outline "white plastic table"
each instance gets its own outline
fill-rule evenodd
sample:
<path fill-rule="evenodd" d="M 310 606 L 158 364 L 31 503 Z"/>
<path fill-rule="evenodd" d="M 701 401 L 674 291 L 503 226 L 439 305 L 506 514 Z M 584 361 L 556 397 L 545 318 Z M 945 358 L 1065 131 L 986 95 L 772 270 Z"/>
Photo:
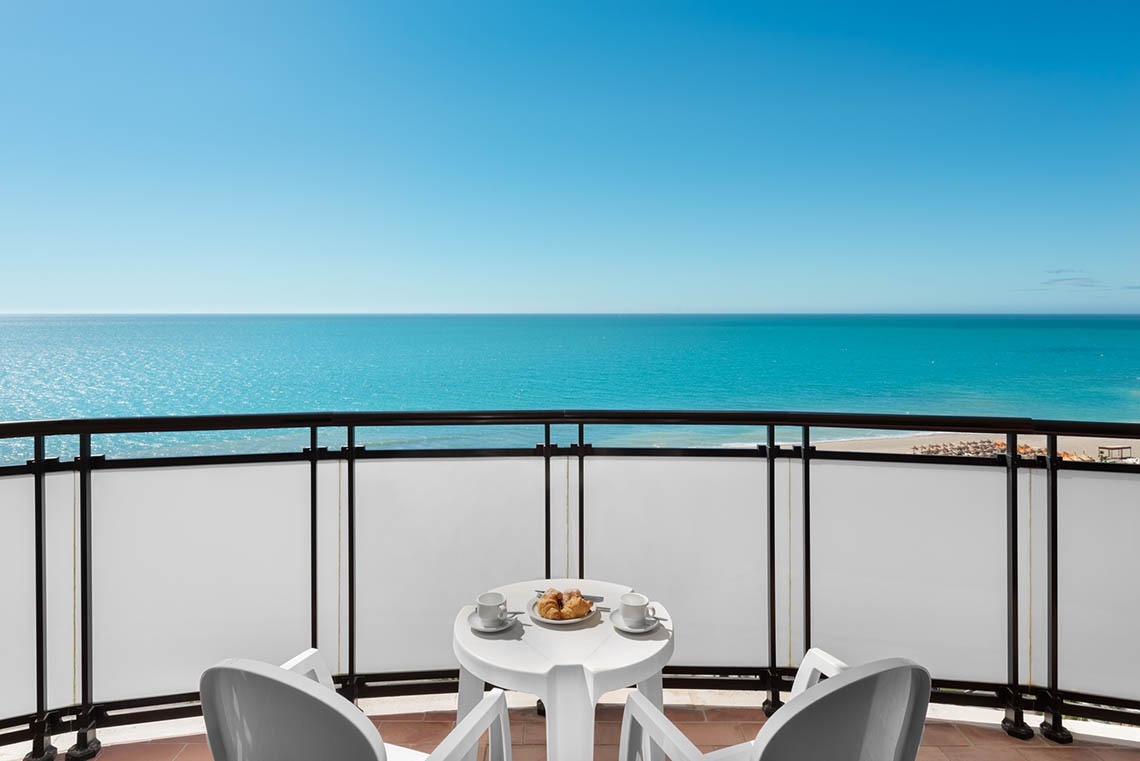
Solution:
<path fill-rule="evenodd" d="M 674 650 L 673 622 L 660 602 L 652 603 L 663 622 L 651 633 L 633 635 L 617 631 L 610 622 L 610 614 L 620 609 L 619 595 L 632 590 L 627 586 L 592 580 L 557 579 L 526 581 L 494 589 L 506 595 L 508 611 L 523 611 L 513 625 L 501 633 L 485 634 L 472 631 L 467 621 L 475 606 L 464 606 L 455 619 L 453 645 L 460 668 L 458 712 L 460 720 L 482 699 L 485 683 L 537 695 L 546 706 L 547 761 L 592 761 L 594 748 L 594 708 L 602 693 L 634 685 L 657 706 L 662 707 L 662 671 Z M 588 622 L 558 627 L 534 623 L 526 612 L 531 600 L 550 586 L 561 590 L 578 587 L 584 595 L 598 595 L 604 599 L 594 604 L 604 609 Z"/>

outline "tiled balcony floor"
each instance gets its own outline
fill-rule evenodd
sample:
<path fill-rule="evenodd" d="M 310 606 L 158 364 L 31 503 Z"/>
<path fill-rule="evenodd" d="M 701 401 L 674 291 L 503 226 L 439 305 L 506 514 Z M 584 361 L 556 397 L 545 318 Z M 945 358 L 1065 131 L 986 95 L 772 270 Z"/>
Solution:
<path fill-rule="evenodd" d="M 1029 742 L 1012 739 L 996 726 L 928 720 L 918 761 L 1140 761 L 1140 747 L 1078 737 L 1072 745 L 1062 746 L 1051 743 L 1036 735 Z M 738 743 L 756 736 L 765 716 L 757 708 L 696 706 L 666 706 L 666 713 L 697 746 L 705 751 Z M 454 712 L 433 711 L 372 717 L 385 741 L 427 752 L 432 751 L 454 725 Z M 203 734 L 183 737 L 105 746 L 98 758 L 107 761 L 212 761 Z M 545 723 L 532 708 L 521 709 L 511 708 L 510 712 L 514 761 L 545 761 Z M 597 711 L 594 761 L 616 761 L 622 712 L 621 706 L 603 705 Z M 484 747 L 479 758 L 483 761 L 486 751 Z"/>

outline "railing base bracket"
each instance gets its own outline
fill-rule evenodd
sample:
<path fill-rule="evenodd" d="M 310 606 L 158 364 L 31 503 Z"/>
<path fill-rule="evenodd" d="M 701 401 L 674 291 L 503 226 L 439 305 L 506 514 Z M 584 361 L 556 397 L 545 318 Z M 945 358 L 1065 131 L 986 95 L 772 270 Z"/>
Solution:
<path fill-rule="evenodd" d="M 1023 721 L 1017 721 L 1007 718 L 1002 720 L 1001 727 L 1009 735 L 1018 739 L 1025 740 L 1031 739 L 1034 735 L 1033 729 L 1028 724 Z"/>
<path fill-rule="evenodd" d="M 30 752 L 24 756 L 24 761 L 55 761 L 57 754 L 57 749 L 51 745 L 46 745 L 43 750 L 41 755 L 33 755 L 34 751 Z"/>
<path fill-rule="evenodd" d="M 66 761 L 85 761 L 94 757 L 101 751 L 101 742 L 97 739 L 91 739 L 82 747 L 77 744 L 68 749 L 65 755 Z"/>
<path fill-rule="evenodd" d="M 771 717 L 778 709 L 785 704 L 777 698 L 775 699 L 768 699 L 763 702 L 761 708 L 766 717 Z"/>
<path fill-rule="evenodd" d="M 1061 726 L 1054 726 L 1050 721 L 1046 720 L 1041 723 L 1039 728 L 1042 736 L 1048 740 L 1060 744 L 1071 744 L 1073 741 L 1073 736 L 1069 730 Z"/>

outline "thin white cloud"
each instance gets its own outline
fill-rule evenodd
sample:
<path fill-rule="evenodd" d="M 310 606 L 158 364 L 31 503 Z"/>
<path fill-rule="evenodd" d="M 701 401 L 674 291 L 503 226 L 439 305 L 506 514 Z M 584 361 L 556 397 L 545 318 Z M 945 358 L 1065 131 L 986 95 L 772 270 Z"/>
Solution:
<path fill-rule="evenodd" d="M 1058 288 L 1099 289 L 1108 289 L 1108 285 L 1097 279 L 1089 277 L 1066 277 L 1064 278 L 1054 278 L 1042 282 L 1043 286 Z"/>

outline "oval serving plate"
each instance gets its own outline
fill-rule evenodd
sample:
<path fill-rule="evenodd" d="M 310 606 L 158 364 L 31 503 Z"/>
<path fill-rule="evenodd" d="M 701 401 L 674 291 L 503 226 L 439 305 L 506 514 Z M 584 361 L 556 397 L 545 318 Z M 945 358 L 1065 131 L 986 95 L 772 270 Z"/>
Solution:
<path fill-rule="evenodd" d="M 539 624 L 558 627 L 559 626 L 570 626 L 590 621 L 594 619 L 599 613 L 596 602 L 588 615 L 576 619 L 558 620 L 546 619 L 537 613 L 536 606 L 539 598 L 535 597 L 527 604 L 527 612 L 532 621 Z"/>

